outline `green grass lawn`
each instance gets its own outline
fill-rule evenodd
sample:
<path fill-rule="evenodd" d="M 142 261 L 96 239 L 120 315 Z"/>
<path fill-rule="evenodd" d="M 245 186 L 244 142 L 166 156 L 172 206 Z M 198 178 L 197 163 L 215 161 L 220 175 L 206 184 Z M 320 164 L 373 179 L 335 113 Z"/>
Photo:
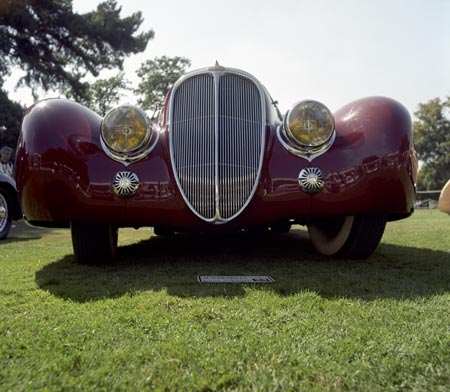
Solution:
<path fill-rule="evenodd" d="M 179 235 L 174 238 L 156 238 L 150 229 L 125 229 L 120 231 L 119 259 L 108 266 L 91 267 L 74 264 L 69 231 L 29 228 L 20 223 L 11 231 L 9 239 L 0 244 L 0 391 L 66 391 L 195 390 L 296 391 L 300 390 L 327 391 L 450 391 L 450 217 L 436 211 L 418 211 L 409 219 L 388 224 L 382 243 L 371 259 L 361 262 L 336 261 L 322 257 L 314 251 L 305 231 L 297 228 L 286 235 L 238 235 L 214 237 Z M 198 284 L 196 275 L 271 275 L 277 282 L 264 285 Z"/>

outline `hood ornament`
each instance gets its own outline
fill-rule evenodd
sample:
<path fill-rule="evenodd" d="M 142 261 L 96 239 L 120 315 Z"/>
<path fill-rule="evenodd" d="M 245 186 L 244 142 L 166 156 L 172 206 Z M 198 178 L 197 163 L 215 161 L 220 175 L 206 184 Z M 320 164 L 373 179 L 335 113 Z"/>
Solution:
<path fill-rule="evenodd" d="M 218 62 L 217 59 L 215 65 L 208 68 L 208 70 L 225 70 L 225 67 L 221 66 Z"/>

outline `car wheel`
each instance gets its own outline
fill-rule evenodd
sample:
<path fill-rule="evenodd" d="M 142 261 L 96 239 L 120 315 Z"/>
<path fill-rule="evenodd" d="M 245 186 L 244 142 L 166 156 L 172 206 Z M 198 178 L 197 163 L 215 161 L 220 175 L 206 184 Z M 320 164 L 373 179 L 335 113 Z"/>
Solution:
<path fill-rule="evenodd" d="M 0 187 L 0 241 L 6 238 L 8 234 L 11 227 L 12 219 L 12 206 L 10 196 L 4 188 Z"/>
<path fill-rule="evenodd" d="M 116 256 L 117 252 L 118 232 L 117 228 L 109 224 L 96 224 L 73 222 L 71 224 L 71 230 L 73 249 L 77 262 L 84 264 L 90 264 L 92 265 L 107 262 Z"/>
<path fill-rule="evenodd" d="M 169 237 L 174 235 L 174 231 L 170 229 L 158 226 L 154 227 L 154 234 L 157 236 L 165 237 Z"/>
<path fill-rule="evenodd" d="M 312 242 L 317 251 L 325 255 L 351 259 L 364 259 L 370 256 L 376 249 L 383 235 L 386 223 L 386 216 L 348 216 L 332 220 L 325 220 L 308 225 L 308 231 Z"/>
<path fill-rule="evenodd" d="M 283 222 L 275 224 L 274 224 L 270 226 L 270 231 L 278 234 L 282 234 L 289 233 L 289 232 L 291 228 L 291 224 L 288 222 Z"/>

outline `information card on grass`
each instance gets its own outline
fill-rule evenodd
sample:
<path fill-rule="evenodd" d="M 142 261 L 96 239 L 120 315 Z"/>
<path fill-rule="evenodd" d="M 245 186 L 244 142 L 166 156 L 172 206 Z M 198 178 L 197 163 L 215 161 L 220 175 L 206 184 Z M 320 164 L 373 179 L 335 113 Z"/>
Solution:
<path fill-rule="evenodd" d="M 197 276 L 198 282 L 203 283 L 270 283 L 275 282 L 273 278 L 269 276 Z"/>

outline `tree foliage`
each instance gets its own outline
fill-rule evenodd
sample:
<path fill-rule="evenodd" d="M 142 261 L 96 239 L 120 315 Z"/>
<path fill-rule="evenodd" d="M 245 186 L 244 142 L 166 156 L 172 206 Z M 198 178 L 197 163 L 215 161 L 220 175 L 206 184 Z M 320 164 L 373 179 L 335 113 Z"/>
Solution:
<path fill-rule="evenodd" d="M 94 97 L 109 89 L 100 81 L 92 87 L 81 79 L 88 74 L 98 76 L 102 69 L 121 69 L 125 56 L 143 51 L 154 34 L 152 30 L 139 33 L 138 31 L 143 21 L 141 13 L 137 12 L 128 17 L 120 18 L 121 9 L 114 0 L 107 0 L 99 4 L 95 11 L 79 14 L 72 10 L 72 0 L 0 0 L 0 89 L 13 68 L 20 69 L 25 73 L 18 84 L 31 87 L 34 92 L 39 88 L 46 90 L 58 90 L 65 94 L 69 93 L 75 100 L 101 103 Z M 19 132 L 23 109 L 16 103 L 9 100 L 6 91 L 0 90 L 0 128 L 4 124 L 7 128 L 0 140 L 14 146 Z M 102 96 L 106 101 L 100 111 L 104 110 L 116 97 L 115 92 L 112 97 Z M 120 85 L 119 81 L 110 81 L 105 84 Z"/>
<path fill-rule="evenodd" d="M 19 103 L 9 100 L 9 99 L 6 93 L 3 89 L 0 89 L 0 147 L 6 145 L 15 148 L 17 143 L 17 135 L 20 128 L 22 118 L 25 110 Z"/>
<path fill-rule="evenodd" d="M 419 104 L 418 109 L 415 113 L 417 120 L 413 123 L 414 138 L 415 146 L 419 160 L 423 162 L 419 173 L 418 186 L 420 190 L 440 190 L 450 177 L 450 121 L 448 113 L 450 106 L 450 97 L 445 101 L 436 98 L 425 103 Z"/>
<path fill-rule="evenodd" d="M 103 116 L 112 108 L 117 105 L 124 92 L 128 86 L 128 82 L 124 77 L 125 74 L 121 73 L 116 76 L 106 79 L 99 79 L 88 85 L 84 95 L 78 102 L 88 107 Z M 69 90 L 66 95 L 70 98 L 76 98 L 76 96 L 72 90 Z"/>
<path fill-rule="evenodd" d="M 137 34 L 138 30 L 143 21 L 141 13 L 137 12 L 128 17 L 120 18 L 121 9 L 114 0 L 108 0 L 99 4 L 96 10 L 85 14 L 75 13 L 72 8 L 72 0 L 1 0 L 0 5 L 0 83 L 9 73 L 12 67 L 18 67 L 26 73 L 20 82 L 32 88 L 41 87 L 45 90 L 54 89 L 64 90 L 70 88 L 77 97 L 82 97 L 87 87 L 80 79 L 88 73 L 97 76 L 102 69 L 122 68 L 124 56 L 143 51 L 154 34 L 152 30 Z"/>
<path fill-rule="evenodd" d="M 173 57 L 164 56 L 157 57 L 152 60 L 148 60 L 142 64 L 137 72 L 140 82 L 134 92 L 142 97 L 138 100 L 140 105 L 144 110 L 154 109 L 158 103 L 162 102 L 169 89 L 186 70 L 191 64 L 190 60 L 184 57 Z"/>

